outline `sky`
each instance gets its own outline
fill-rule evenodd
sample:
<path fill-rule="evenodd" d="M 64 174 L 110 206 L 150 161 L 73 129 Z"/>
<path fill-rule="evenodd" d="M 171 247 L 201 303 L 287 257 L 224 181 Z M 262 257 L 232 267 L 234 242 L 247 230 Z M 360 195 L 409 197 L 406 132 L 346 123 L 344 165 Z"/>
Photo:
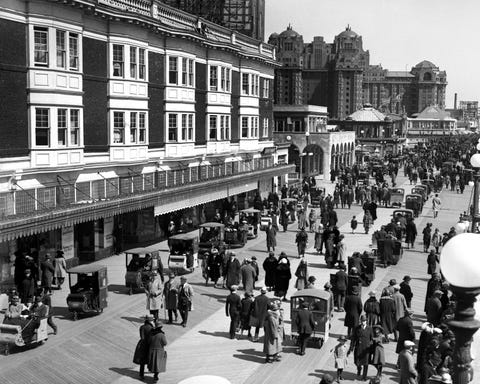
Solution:
<path fill-rule="evenodd" d="M 311 42 L 314 36 L 323 36 L 327 43 L 332 43 L 335 37 L 349 25 L 353 31 L 362 36 L 364 49 L 370 51 L 370 64 L 381 64 L 384 69 L 401 71 L 408 70 L 423 60 L 429 60 L 447 73 L 447 84 L 446 104 L 447 108 L 452 108 L 454 103 L 454 94 L 458 93 L 458 100 L 480 100 L 480 42 L 476 39 L 480 38 L 480 1 L 474 0 L 266 0 L 265 23 L 265 41 L 274 32 L 281 33 L 290 24 L 295 31 L 302 35 L 305 43 Z"/>

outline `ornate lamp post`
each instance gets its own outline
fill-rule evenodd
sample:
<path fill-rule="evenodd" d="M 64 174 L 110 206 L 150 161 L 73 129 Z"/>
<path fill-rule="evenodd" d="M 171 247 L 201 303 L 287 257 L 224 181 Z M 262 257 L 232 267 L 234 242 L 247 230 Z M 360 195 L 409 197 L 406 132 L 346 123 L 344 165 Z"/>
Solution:
<path fill-rule="evenodd" d="M 480 195 L 480 153 L 476 153 L 470 158 L 470 162 L 473 168 L 476 169 L 476 173 L 474 175 L 474 187 L 473 202 L 472 223 L 471 232 L 475 233 L 477 229 L 477 224 L 480 220 L 480 201 L 479 203 Z M 476 147 L 480 152 L 480 138 L 479 142 Z"/>
<path fill-rule="evenodd" d="M 365 132 L 363 129 L 359 132 L 361 133 L 361 138 L 360 142 L 361 146 L 361 163 L 363 166 L 364 160 L 364 156 L 363 152 L 364 140 L 363 141 Z"/>
<path fill-rule="evenodd" d="M 453 378 L 453 384 L 467 384 L 469 381 L 469 372 L 472 359 L 470 351 L 473 336 L 480 326 L 480 321 L 475 319 L 475 313 L 474 304 L 476 300 L 476 296 L 480 293 L 480 263 L 478 263 L 476 251 L 480 246 L 480 235 L 471 233 L 462 233 L 452 238 L 446 243 L 441 252 L 440 263 L 441 270 L 445 278 L 449 282 L 452 292 L 457 296 L 457 303 L 454 318 L 447 323 L 455 335 L 455 346 L 453 356 L 453 363 L 454 367 Z"/>
<path fill-rule="evenodd" d="M 299 175 L 300 183 L 304 182 L 303 181 L 302 172 L 303 174 L 303 157 L 307 156 L 306 155 L 306 153 L 300 153 L 299 156 L 300 160 L 300 164 Z"/>

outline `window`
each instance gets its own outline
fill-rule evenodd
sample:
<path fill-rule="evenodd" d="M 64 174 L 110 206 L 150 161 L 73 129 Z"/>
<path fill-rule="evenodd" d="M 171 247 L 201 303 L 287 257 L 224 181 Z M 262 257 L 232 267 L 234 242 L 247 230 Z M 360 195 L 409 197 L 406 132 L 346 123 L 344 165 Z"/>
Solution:
<path fill-rule="evenodd" d="M 269 98 L 270 94 L 270 80 L 268 79 L 263 79 L 263 85 L 262 94 L 263 98 Z"/>
<path fill-rule="evenodd" d="M 139 129 L 139 143 L 145 143 L 146 141 L 146 113 L 142 112 L 140 112 L 139 115 L 139 125 L 138 123 Z"/>
<path fill-rule="evenodd" d="M 249 94 L 249 74 L 244 74 L 246 73 L 242 74 L 242 94 Z"/>
<path fill-rule="evenodd" d="M 210 91 L 217 91 L 218 85 L 218 80 L 217 76 L 218 66 L 211 66 L 210 69 Z"/>
<path fill-rule="evenodd" d="M 244 138 L 258 138 L 259 128 L 259 120 L 258 116 L 242 116 L 241 119 L 241 137 Z"/>
<path fill-rule="evenodd" d="M 231 92 L 231 69 L 224 66 L 218 65 L 211 65 L 209 73 L 210 75 L 210 91 L 216 91 Z"/>
<path fill-rule="evenodd" d="M 256 116 L 251 118 L 252 122 L 252 128 L 251 137 L 255 137 L 258 138 L 258 133 L 259 128 L 258 123 L 259 123 L 258 116 Z"/>
<path fill-rule="evenodd" d="M 35 146 L 49 146 L 50 142 L 49 138 L 50 134 L 49 112 L 49 108 L 35 108 Z"/>
<path fill-rule="evenodd" d="M 262 137 L 268 137 L 268 134 L 269 122 L 268 118 L 263 118 L 263 124 Z"/>
<path fill-rule="evenodd" d="M 113 76 L 118 77 L 123 77 L 124 75 L 124 46 L 115 44 L 113 46 Z"/>
<path fill-rule="evenodd" d="M 248 138 L 249 132 L 249 117 L 242 117 L 241 120 L 241 126 L 242 138 Z"/>
<path fill-rule="evenodd" d="M 209 139 L 212 140 L 216 140 L 217 138 L 217 122 L 218 118 L 217 115 L 211 115 L 209 121 L 210 122 L 209 127 Z"/>
<path fill-rule="evenodd" d="M 66 146 L 67 144 L 67 109 L 58 109 L 57 112 L 57 121 L 58 141 L 58 145 L 61 146 Z"/>
<path fill-rule="evenodd" d="M 34 65 L 39 66 L 48 66 L 48 29 L 46 28 L 34 27 Z"/>
<path fill-rule="evenodd" d="M 258 96 L 259 94 L 259 75 L 244 73 L 242 75 L 242 94 L 245 95 Z"/>
<path fill-rule="evenodd" d="M 188 113 L 182 113 L 178 114 L 174 113 L 168 113 L 168 142 L 186 142 L 194 140 L 194 125 L 193 121 L 194 117 L 194 114 Z"/>
<path fill-rule="evenodd" d="M 124 138 L 125 120 L 125 116 L 124 112 L 115 112 L 117 111 L 113 112 L 113 143 L 124 143 Z"/>
<path fill-rule="evenodd" d="M 168 83 L 174 85 L 182 85 L 192 87 L 194 86 L 194 63 L 193 59 L 186 58 L 174 56 L 170 56 L 168 63 Z M 181 73 L 178 72 L 181 70 Z"/>
<path fill-rule="evenodd" d="M 57 58 L 57 67 L 61 68 L 65 68 L 66 66 L 66 42 L 65 38 L 66 33 L 65 31 L 57 30 L 56 33 Z"/>
<path fill-rule="evenodd" d="M 130 47 L 130 77 L 134 79 L 137 77 L 137 48 L 133 47 Z"/>
<path fill-rule="evenodd" d="M 146 74 L 145 55 L 145 49 L 139 48 L 139 79 L 145 80 L 146 78 Z"/>
<path fill-rule="evenodd" d="M 136 143 L 137 141 L 137 112 L 130 112 L 130 143 Z"/>
<path fill-rule="evenodd" d="M 210 115 L 209 120 L 209 140 L 230 140 L 230 115 Z"/>
<path fill-rule="evenodd" d="M 79 41 L 78 34 L 69 33 L 69 68 L 72 70 L 78 70 L 79 68 Z"/>
<path fill-rule="evenodd" d="M 79 145 L 80 120 L 79 115 L 79 110 L 77 109 L 71 109 L 70 112 L 70 143 L 68 143 L 72 146 L 77 145 Z"/>

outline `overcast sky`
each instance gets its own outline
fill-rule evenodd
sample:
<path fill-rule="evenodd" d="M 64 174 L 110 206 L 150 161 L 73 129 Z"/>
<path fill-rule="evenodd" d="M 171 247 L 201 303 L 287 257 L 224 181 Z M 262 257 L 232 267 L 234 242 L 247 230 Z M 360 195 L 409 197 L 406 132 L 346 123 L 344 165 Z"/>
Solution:
<path fill-rule="evenodd" d="M 447 107 L 453 107 L 454 93 L 458 93 L 458 100 L 479 100 L 480 80 L 480 0 L 266 0 L 266 21 L 265 40 L 274 32 L 279 33 L 286 29 L 289 23 L 295 31 L 302 35 L 305 42 L 311 42 L 314 36 L 323 36 L 328 44 L 348 25 L 363 38 L 363 48 L 370 51 L 370 64 L 381 64 L 385 70 L 407 70 L 423 60 L 428 60 L 447 72 L 447 88 L 446 103 Z"/>

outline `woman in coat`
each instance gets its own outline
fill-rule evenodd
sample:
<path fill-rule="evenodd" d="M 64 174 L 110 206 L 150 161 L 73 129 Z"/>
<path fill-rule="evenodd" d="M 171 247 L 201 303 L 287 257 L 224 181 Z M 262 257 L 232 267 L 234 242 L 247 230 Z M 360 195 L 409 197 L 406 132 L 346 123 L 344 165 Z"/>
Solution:
<path fill-rule="evenodd" d="M 325 261 L 327 265 L 329 268 L 333 267 L 334 261 L 336 258 L 336 252 L 335 235 L 332 233 L 330 233 L 326 241 L 325 246 Z"/>
<path fill-rule="evenodd" d="M 375 292 L 372 291 L 368 293 L 369 297 L 365 303 L 364 305 L 364 309 L 367 319 L 367 324 L 372 327 L 380 323 L 380 307 L 375 295 Z"/>
<path fill-rule="evenodd" d="M 298 291 L 306 288 L 308 281 L 308 275 L 307 264 L 304 258 L 302 257 L 295 273 L 295 275 L 297 278 L 295 285 Z"/>
<path fill-rule="evenodd" d="M 365 234 L 368 234 L 371 226 L 372 226 L 373 222 L 373 219 L 371 215 L 370 211 L 366 210 L 364 212 L 363 223 Z"/>
<path fill-rule="evenodd" d="M 275 256 L 273 252 L 269 252 L 268 256 L 264 261 L 262 265 L 265 272 L 265 286 L 270 289 L 274 287 L 275 281 L 275 273 L 278 263 L 278 261 Z"/>
<path fill-rule="evenodd" d="M 428 252 L 431 242 L 432 233 L 431 229 L 432 225 L 431 223 L 427 223 L 426 227 L 422 230 L 423 236 L 424 252 Z"/>
<path fill-rule="evenodd" d="M 388 340 L 388 335 L 394 333 L 396 327 L 396 323 L 395 304 L 390 294 L 386 291 L 385 291 L 379 301 L 380 315 L 380 321 L 386 341 Z"/>
<path fill-rule="evenodd" d="M 63 283 L 65 279 L 66 273 L 66 261 L 64 257 L 64 252 L 60 250 L 56 252 L 56 255 L 54 261 L 54 265 L 55 269 L 54 276 L 58 289 L 61 289 Z"/>
<path fill-rule="evenodd" d="M 215 288 L 221 275 L 221 269 L 223 262 L 223 258 L 216 249 L 212 249 L 207 259 L 208 278 L 214 283 Z"/>
<path fill-rule="evenodd" d="M 434 250 L 430 250 L 430 252 L 427 257 L 427 265 L 428 263 L 427 273 L 431 275 L 436 272 L 437 264 L 439 261 L 438 255 L 436 254 Z"/>
<path fill-rule="evenodd" d="M 339 265 L 346 264 L 347 258 L 347 252 L 346 245 L 344 239 L 344 235 L 340 235 L 339 237 L 339 241 L 336 246 L 337 252 L 337 256 L 336 261 Z"/>
<path fill-rule="evenodd" d="M 282 258 L 279 262 L 275 272 L 275 282 L 274 286 L 275 296 L 279 297 L 283 296 L 283 300 L 286 301 L 286 296 L 288 289 L 289 285 L 289 281 L 291 278 L 291 274 L 290 267 L 286 258 Z"/>
<path fill-rule="evenodd" d="M 152 315 L 146 315 L 144 324 L 139 328 L 140 338 L 137 344 L 134 355 L 133 360 L 134 363 L 140 365 L 139 375 L 142 380 L 144 377 L 144 371 L 145 365 L 147 365 L 149 361 L 149 344 L 150 334 L 154 327 L 153 324 L 154 319 Z"/>
<path fill-rule="evenodd" d="M 378 325 L 373 327 L 372 351 L 370 363 L 377 369 L 377 373 L 376 377 L 380 379 L 382 374 L 383 367 L 385 364 L 385 353 L 384 348 L 382 343 L 383 335 L 382 327 Z"/>
<path fill-rule="evenodd" d="M 440 233 L 438 228 L 436 228 L 433 235 L 432 236 L 431 243 L 434 248 L 435 248 L 435 252 L 438 254 L 439 253 L 439 249 L 442 244 L 442 234 Z"/>
<path fill-rule="evenodd" d="M 162 282 L 158 276 L 158 272 L 154 270 L 146 287 L 145 291 L 147 298 L 146 309 L 150 311 L 150 314 L 154 315 L 155 320 L 158 320 L 158 314 L 160 309 L 162 305 Z"/>
<path fill-rule="evenodd" d="M 154 373 L 153 381 L 158 381 L 158 376 L 160 372 L 166 372 L 167 353 L 164 347 L 168 344 L 164 333 L 162 329 L 163 325 L 158 319 L 155 323 L 155 328 L 150 332 L 149 347 L 149 351 L 148 368 L 150 372 Z"/>
<path fill-rule="evenodd" d="M 414 245 L 417 234 L 417 229 L 415 223 L 413 219 L 408 219 L 407 223 L 406 224 L 406 242 L 408 247 L 410 248 L 414 248 Z"/>
<path fill-rule="evenodd" d="M 279 357 L 278 356 L 280 342 L 279 327 L 279 319 L 280 315 L 278 305 L 272 302 L 268 311 L 267 316 L 264 322 L 264 346 L 263 351 L 266 355 L 266 363 L 271 363 L 274 361 L 278 361 Z"/>
<path fill-rule="evenodd" d="M 273 226 L 271 222 L 269 222 L 267 227 L 266 230 L 266 244 L 267 250 L 269 253 L 271 248 L 273 252 L 274 250 L 275 252 L 276 242 L 276 230 Z"/>

